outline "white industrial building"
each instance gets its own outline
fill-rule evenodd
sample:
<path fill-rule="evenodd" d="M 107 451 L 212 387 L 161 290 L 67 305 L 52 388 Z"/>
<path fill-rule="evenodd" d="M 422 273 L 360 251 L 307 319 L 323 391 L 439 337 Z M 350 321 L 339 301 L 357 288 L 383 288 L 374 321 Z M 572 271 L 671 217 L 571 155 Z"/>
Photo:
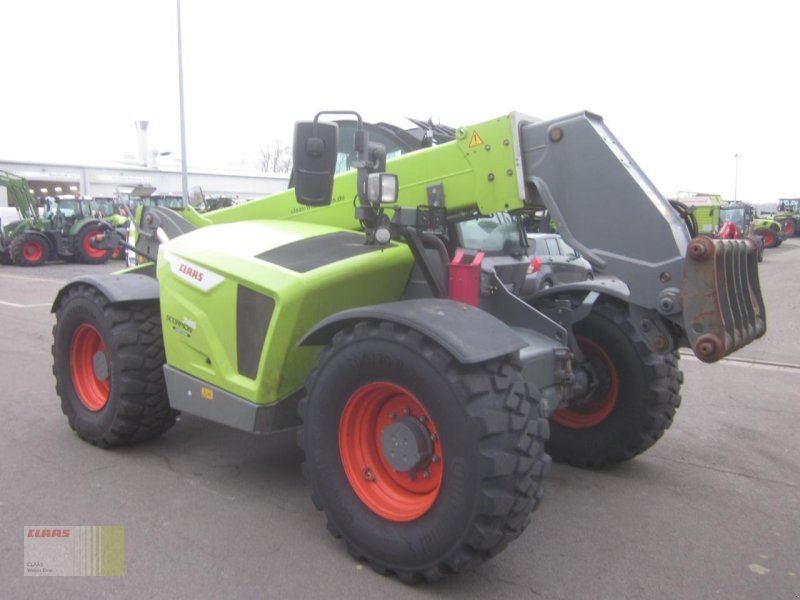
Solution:
<path fill-rule="evenodd" d="M 0 159 L 0 170 L 8 171 L 27 180 L 34 196 L 39 197 L 79 193 L 84 196 L 115 196 L 118 188 L 145 184 L 155 187 L 159 194 L 181 193 L 181 170 L 175 167 L 162 168 L 132 165 L 123 163 L 85 164 L 6 160 Z M 189 168 L 188 173 L 189 188 L 200 186 L 206 195 L 239 197 L 243 200 L 263 197 L 287 189 L 288 175 L 280 174 L 271 175 L 254 171 L 218 170 L 201 170 Z M 0 206 L 8 206 L 4 189 L 0 187 Z"/>
<path fill-rule="evenodd" d="M 8 171 L 27 180 L 33 195 L 38 198 L 67 194 L 98 197 L 113 197 L 121 190 L 139 185 L 148 185 L 156 188 L 156 194 L 181 194 L 181 171 L 178 164 L 160 165 L 158 152 L 148 150 L 147 139 L 147 122 L 137 121 L 138 149 L 136 158 L 90 164 L 75 162 L 47 162 L 32 160 L 16 160 L 0 157 L 0 170 Z M 188 167 L 188 185 L 190 189 L 199 186 L 206 196 L 223 196 L 246 200 L 263 197 L 285 190 L 288 185 L 289 174 L 270 174 L 255 170 L 237 169 L 200 169 Z M 0 186 L 0 207 L 8 206 L 8 196 L 4 187 Z"/>

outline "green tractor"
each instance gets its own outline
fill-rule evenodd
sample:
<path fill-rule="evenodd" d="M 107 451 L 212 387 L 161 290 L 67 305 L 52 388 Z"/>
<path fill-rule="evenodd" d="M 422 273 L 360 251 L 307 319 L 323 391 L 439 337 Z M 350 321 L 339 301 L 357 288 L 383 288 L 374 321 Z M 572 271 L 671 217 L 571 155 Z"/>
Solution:
<path fill-rule="evenodd" d="M 762 214 L 753 218 L 752 225 L 755 234 L 761 236 L 766 248 L 775 248 L 781 245 L 788 235 L 784 230 L 784 226 L 788 226 L 788 221 L 781 222 L 769 215 Z"/>
<path fill-rule="evenodd" d="M 800 236 L 800 198 L 783 198 L 778 201 L 777 212 L 774 216 L 774 219 L 780 222 L 783 230 L 787 237 L 793 237 Z"/>
<path fill-rule="evenodd" d="M 11 263 L 21 266 L 37 266 L 50 259 L 63 259 L 89 264 L 105 263 L 113 253 L 113 249 L 97 247 L 93 239 L 109 228 L 101 219 L 94 216 L 93 208 L 89 200 L 67 197 L 49 200 L 45 215 L 40 217 L 35 200 L 31 194 L 26 180 L 8 172 L 0 171 L 0 185 L 7 188 L 20 216 L 20 220 L 4 226 L 0 223 L 0 261 L 7 264 Z"/>
<path fill-rule="evenodd" d="M 80 276 L 61 289 L 54 301 L 54 374 L 63 412 L 78 437 L 102 449 L 147 440 L 172 428 L 179 410 L 255 434 L 298 428 L 314 505 L 325 513 L 330 531 L 380 574 L 395 574 L 404 582 L 430 581 L 472 568 L 502 551 L 523 532 L 540 500 L 550 458 L 594 468 L 628 460 L 654 445 L 670 425 L 681 400 L 678 347 L 689 347 L 703 362 L 714 362 L 765 334 L 766 318 L 759 286 L 755 243 L 691 236 L 684 220 L 660 194 L 597 115 L 580 113 L 545 121 L 515 112 L 474 126 L 399 133 L 354 119 L 340 124 L 323 121 L 320 115 L 295 125 L 293 188 L 270 197 L 207 213 L 144 205 L 136 219 L 137 251 L 148 262 L 117 274 Z M 580 282 L 543 290 L 523 302 L 519 295 L 530 265 L 522 221 L 547 209 L 564 239 L 603 272 L 620 278 Z M 630 214 L 641 227 L 631 231 L 626 220 L 606 219 L 608 214 Z"/>

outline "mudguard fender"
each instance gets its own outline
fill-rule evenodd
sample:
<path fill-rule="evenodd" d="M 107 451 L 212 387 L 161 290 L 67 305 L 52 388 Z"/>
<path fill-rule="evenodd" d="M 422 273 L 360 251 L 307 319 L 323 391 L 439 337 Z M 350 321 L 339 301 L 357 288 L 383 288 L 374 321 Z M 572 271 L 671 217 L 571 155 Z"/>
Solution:
<path fill-rule="evenodd" d="M 515 352 L 527 346 L 527 342 L 507 325 L 487 312 L 466 304 L 445 299 L 423 298 L 361 307 L 340 312 L 325 318 L 316 325 L 297 343 L 301 346 L 324 345 L 330 343 L 337 331 L 363 321 L 387 321 L 412 329 L 429 338 L 446 349 L 462 364 L 474 364 Z"/>
<path fill-rule="evenodd" d="M 154 278 L 146 275 L 134 273 L 119 274 L 89 275 L 80 276 L 72 280 L 59 291 L 54 301 L 51 312 L 55 313 L 66 293 L 73 287 L 80 284 L 87 284 L 98 289 L 102 293 L 113 303 L 120 303 L 147 300 L 159 300 L 159 290 L 158 281 Z"/>
<path fill-rule="evenodd" d="M 602 295 L 606 295 L 629 303 L 631 301 L 629 288 L 623 281 L 616 279 L 598 279 L 559 285 L 541 290 L 525 298 L 527 302 L 532 303 L 550 296 L 556 296 L 572 292 L 597 292 Z"/>

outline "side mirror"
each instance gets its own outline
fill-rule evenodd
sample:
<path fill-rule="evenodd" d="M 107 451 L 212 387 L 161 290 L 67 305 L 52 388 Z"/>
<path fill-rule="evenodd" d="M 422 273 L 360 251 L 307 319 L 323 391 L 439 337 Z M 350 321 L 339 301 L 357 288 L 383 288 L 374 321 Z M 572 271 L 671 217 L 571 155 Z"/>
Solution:
<path fill-rule="evenodd" d="M 338 126 L 334 123 L 314 121 L 302 121 L 295 124 L 293 144 L 293 180 L 297 202 L 303 205 L 314 206 L 325 206 L 331 204 L 333 184 L 337 157 L 337 148 Z"/>

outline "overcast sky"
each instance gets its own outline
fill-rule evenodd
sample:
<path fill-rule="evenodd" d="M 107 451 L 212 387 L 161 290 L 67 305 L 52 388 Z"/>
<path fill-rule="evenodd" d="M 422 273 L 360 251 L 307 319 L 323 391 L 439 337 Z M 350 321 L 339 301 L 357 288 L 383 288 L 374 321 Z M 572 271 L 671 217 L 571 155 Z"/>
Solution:
<path fill-rule="evenodd" d="M 738 198 L 753 202 L 773 202 L 779 197 L 800 196 L 800 80 L 798 30 L 800 8 L 796 2 L 623 1 L 473 2 L 457 1 L 281 2 L 182 0 L 187 155 L 190 165 L 225 166 L 233 162 L 252 165 L 261 147 L 276 139 L 290 140 L 292 123 L 323 109 L 356 109 L 368 119 L 398 122 L 405 116 L 438 116 L 443 124 L 474 124 L 516 110 L 548 119 L 585 109 L 598 113 L 663 193 L 669 196 L 680 190 L 718 193 L 732 200 L 738 160 Z M 174 0 L 4 0 L 0 36 L 0 159 L 114 160 L 136 152 L 134 119 L 150 120 L 150 145 L 180 155 L 177 69 L 176 8 Z"/>

